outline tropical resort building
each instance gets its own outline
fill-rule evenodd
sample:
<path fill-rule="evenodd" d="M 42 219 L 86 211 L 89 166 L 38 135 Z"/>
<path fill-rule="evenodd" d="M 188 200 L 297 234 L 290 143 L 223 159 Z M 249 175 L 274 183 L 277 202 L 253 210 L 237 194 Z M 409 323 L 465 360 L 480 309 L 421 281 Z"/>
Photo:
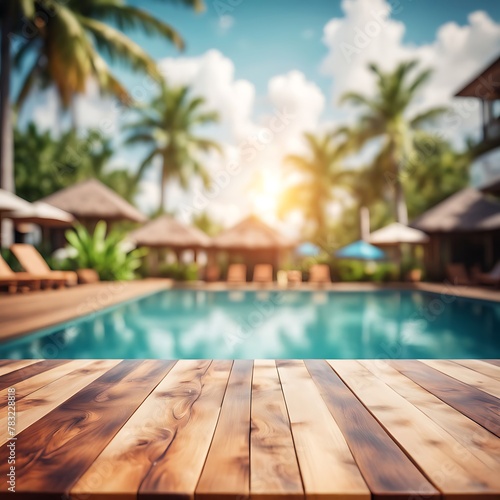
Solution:
<path fill-rule="evenodd" d="M 500 185 L 499 179 L 500 174 L 500 57 L 474 78 L 464 87 L 456 93 L 457 97 L 479 99 L 481 112 L 481 138 L 475 149 L 475 159 L 470 168 L 470 172 L 476 172 L 485 180 L 479 188 L 469 187 L 453 195 L 417 218 L 411 225 L 425 232 L 431 237 L 424 256 L 428 279 L 439 280 L 445 277 L 447 265 L 451 263 L 462 263 L 470 270 L 474 268 L 478 271 L 490 271 L 500 258 Z"/>

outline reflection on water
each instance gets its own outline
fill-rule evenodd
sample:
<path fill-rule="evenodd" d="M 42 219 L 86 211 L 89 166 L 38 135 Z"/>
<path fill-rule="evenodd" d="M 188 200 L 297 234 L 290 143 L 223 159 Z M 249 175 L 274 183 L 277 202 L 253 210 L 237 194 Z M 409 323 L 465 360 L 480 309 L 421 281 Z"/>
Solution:
<path fill-rule="evenodd" d="M 475 301 L 420 292 L 334 292 L 268 291 L 250 292 L 242 291 L 216 292 L 181 290 L 170 290 L 127 304 L 46 335 L 36 335 L 0 346 L 0 358 L 268 358 L 500 358 L 500 305 L 481 301 Z"/>

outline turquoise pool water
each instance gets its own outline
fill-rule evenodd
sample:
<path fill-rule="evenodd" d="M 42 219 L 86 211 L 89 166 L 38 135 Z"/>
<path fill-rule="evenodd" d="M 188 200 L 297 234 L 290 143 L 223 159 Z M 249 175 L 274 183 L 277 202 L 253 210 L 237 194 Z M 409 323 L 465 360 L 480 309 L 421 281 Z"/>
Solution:
<path fill-rule="evenodd" d="M 0 345 L 0 358 L 297 358 L 500 358 L 500 304 L 445 295 L 408 291 L 348 292 L 326 292 L 288 291 L 278 292 L 167 290 L 91 315 L 79 320 L 5 344 Z"/>

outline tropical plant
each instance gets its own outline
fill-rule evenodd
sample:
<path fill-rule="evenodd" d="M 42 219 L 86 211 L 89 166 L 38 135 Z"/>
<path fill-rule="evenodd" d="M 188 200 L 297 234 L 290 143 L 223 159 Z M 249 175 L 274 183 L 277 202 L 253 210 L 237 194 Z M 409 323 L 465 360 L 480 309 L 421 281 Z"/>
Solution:
<path fill-rule="evenodd" d="M 161 81 L 155 62 L 140 46 L 125 35 L 123 31 L 141 29 L 148 34 L 156 34 L 172 42 L 179 48 L 183 47 L 183 40 L 173 28 L 142 9 L 128 4 L 126 0 L 66 0 L 62 2 L 55 0 L 2 0 L 0 7 L 1 35 L 0 100 L 0 153 L 1 186 L 5 188 L 12 176 L 12 129 L 10 121 L 10 88 L 12 65 L 12 39 L 16 42 L 14 60 L 17 66 L 23 69 L 27 66 L 17 101 L 19 106 L 37 82 L 41 86 L 55 85 L 64 109 L 69 107 L 75 95 L 84 92 L 91 78 L 97 83 L 101 91 L 116 96 L 123 101 L 129 101 L 128 92 L 110 69 L 103 56 L 111 60 L 118 60 L 137 70 L 144 71 Z M 203 5 L 202 0 L 177 0 L 186 5 L 199 10 Z"/>
<path fill-rule="evenodd" d="M 131 203 L 137 192 L 137 186 L 135 182 L 135 176 L 127 169 L 109 169 L 109 161 L 113 155 L 114 151 L 111 140 L 95 130 L 89 130 L 82 134 L 77 134 L 73 131 L 66 132 L 56 139 L 49 131 L 41 131 L 31 122 L 24 130 L 15 129 L 15 184 L 18 195 L 29 201 L 36 201 L 74 183 L 90 178 L 96 178 L 111 188 Z"/>
<path fill-rule="evenodd" d="M 440 117 L 446 109 L 441 106 L 426 110 L 408 118 L 408 111 L 420 91 L 431 75 L 431 70 L 419 71 L 413 74 L 418 64 L 417 60 L 400 63 L 393 72 L 383 72 L 375 63 L 368 66 L 376 78 L 376 93 L 373 98 L 354 92 L 348 92 L 342 96 L 341 102 L 347 102 L 361 107 L 363 111 L 357 126 L 349 131 L 352 144 L 359 148 L 372 139 L 381 138 L 381 146 L 372 164 L 373 180 L 377 182 L 371 186 L 377 192 L 382 192 L 392 185 L 396 220 L 405 224 L 409 221 L 402 181 L 402 174 L 408 167 L 414 152 L 414 133 Z"/>
<path fill-rule="evenodd" d="M 214 220 L 209 214 L 208 212 L 205 211 L 194 214 L 192 220 L 191 219 L 191 224 L 210 236 L 214 236 L 222 231 L 223 225 Z"/>
<path fill-rule="evenodd" d="M 101 280 L 132 280 L 135 276 L 135 271 L 141 266 L 141 257 L 145 254 L 141 248 L 130 251 L 124 250 L 122 233 L 112 230 L 108 235 L 105 221 L 99 221 L 96 226 L 94 232 L 90 233 L 87 229 L 80 225 L 71 230 L 66 231 L 66 238 L 69 244 L 75 255 L 72 259 L 75 266 L 83 269 L 88 268 L 93 269 L 98 273 Z"/>
<path fill-rule="evenodd" d="M 200 160 L 200 154 L 213 150 L 222 152 L 219 144 L 212 140 L 195 135 L 195 130 L 200 126 L 218 122 L 218 113 L 204 109 L 205 100 L 201 97 L 190 97 L 189 88 L 184 86 L 177 88 L 163 88 L 162 92 L 146 107 L 138 109 L 138 118 L 133 122 L 128 124 L 125 129 L 133 131 L 126 141 L 127 144 L 142 144 L 148 146 L 147 153 L 137 172 L 137 180 L 141 179 L 145 172 L 157 157 L 161 162 L 161 172 L 159 212 L 165 209 L 165 189 L 168 181 L 175 179 L 179 181 L 181 187 L 186 188 L 193 176 L 199 176 L 207 187 L 210 180 L 208 172 Z"/>
<path fill-rule="evenodd" d="M 343 145 L 338 142 L 332 134 L 315 135 L 307 132 L 304 136 L 308 152 L 303 155 L 290 155 L 285 158 L 285 163 L 290 174 L 298 174 L 298 180 L 285 189 L 279 201 L 278 211 L 282 216 L 289 212 L 296 210 L 301 211 L 306 220 L 310 221 L 314 227 L 312 234 L 305 235 L 317 242 L 323 241 L 327 232 L 327 209 L 330 203 L 335 199 L 334 188 L 345 188 L 352 177 L 352 173 L 343 169 L 341 162 L 345 155 L 346 151 Z"/>

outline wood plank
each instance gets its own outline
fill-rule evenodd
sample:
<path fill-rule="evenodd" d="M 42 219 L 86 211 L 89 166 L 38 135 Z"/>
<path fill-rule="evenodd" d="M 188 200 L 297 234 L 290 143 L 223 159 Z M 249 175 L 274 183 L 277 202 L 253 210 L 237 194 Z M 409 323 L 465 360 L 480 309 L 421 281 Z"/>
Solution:
<path fill-rule="evenodd" d="M 121 500 L 135 499 L 142 482 L 151 469 L 165 454 L 181 429 L 190 423 L 193 412 L 193 406 L 200 397 L 210 361 L 206 360 L 180 360 L 141 405 L 72 488 L 71 497 L 76 499 L 81 498 L 96 499 L 111 495 L 119 495 Z M 192 494 L 199 476 L 194 479 Z"/>
<path fill-rule="evenodd" d="M 389 363 L 408 377 L 446 403 L 484 427 L 500 438 L 500 400 L 482 391 L 442 373 L 416 360 L 405 360 L 404 362 L 393 361 Z"/>
<path fill-rule="evenodd" d="M 139 494 L 139 499 L 158 499 L 158 495 L 164 493 L 179 498 L 194 498 L 194 492 L 203 468 L 218 420 L 232 365 L 232 361 L 217 360 L 213 362 L 201 381 L 201 395 L 194 403 L 190 418 L 186 425 L 179 428 L 167 452 L 155 463 L 142 483 Z"/>
<path fill-rule="evenodd" d="M 462 359 L 457 359 L 452 361 L 460 365 L 476 371 L 479 373 L 483 374 L 500 381 L 500 368 L 481 360 L 476 360 L 472 359 L 468 360 Z"/>
<path fill-rule="evenodd" d="M 227 498 L 246 498 L 249 494 L 249 461 L 250 445 L 249 440 L 251 391 L 253 364 L 252 360 L 236 360 L 233 365 L 221 409 L 220 415 L 209 452 L 195 493 L 197 498 L 219 498 L 223 496 Z"/>
<path fill-rule="evenodd" d="M 491 469 L 480 461 L 448 433 L 418 409 L 356 361 L 335 360 L 328 362 L 385 429 L 402 448 L 446 498 L 459 498 L 463 500 L 477 500 L 478 494 L 493 495 L 500 495 L 500 477 L 491 473 Z"/>
<path fill-rule="evenodd" d="M 29 443 L 29 447 L 17 455 L 16 471 L 17 481 L 16 498 L 25 499 L 32 499 L 34 493 L 42 491 L 48 495 L 59 497 L 69 492 L 70 488 L 95 459 L 116 433 L 171 368 L 175 362 L 156 360 L 129 360 L 121 362 L 48 414 L 19 434 L 19 443 Z M 0 474 L 4 475 L 7 471 L 6 446 L 0 448 Z"/>
<path fill-rule="evenodd" d="M 17 414 L 16 431 L 19 434 L 35 422 L 46 415 L 72 396 L 85 387 L 119 362 L 119 360 L 74 360 L 69 364 L 75 369 L 63 378 L 59 378 L 53 382 L 42 387 L 31 394 L 16 402 L 16 410 Z M 0 420 L 0 444 L 6 443 L 10 438 L 7 425 L 7 415 L 5 414 Z"/>
<path fill-rule="evenodd" d="M 500 398 L 500 382 L 493 378 L 447 360 L 421 360 L 421 362 L 453 378 L 478 389 L 497 398 Z"/>
<path fill-rule="evenodd" d="M 278 360 L 277 364 L 288 413 L 305 492 L 307 498 L 320 498 L 343 499 L 347 497 L 352 500 L 370 499 L 370 492 L 359 470 L 342 433 L 329 411 L 302 361 L 290 361 Z"/>
<path fill-rule="evenodd" d="M 255 360 L 252 389 L 251 424 L 251 443 L 250 450 L 251 464 L 250 489 L 252 498 L 257 498 L 269 500 L 280 499 L 285 496 L 290 499 L 303 498 L 304 493 L 287 412 L 275 361 L 271 360 Z"/>
<path fill-rule="evenodd" d="M 390 387 L 430 418 L 463 445 L 480 460 L 493 470 L 497 470 L 500 466 L 500 440 L 494 435 L 458 411 L 451 407 L 392 367 L 383 360 L 372 361 L 364 360 L 359 362 Z"/>
<path fill-rule="evenodd" d="M 75 369 L 74 361 L 64 360 L 45 360 L 5 375 L 2 379 L 1 385 L 4 390 L 0 390 L 0 409 L 7 405 L 7 392 L 9 387 L 15 387 L 16 393 L 16 402 L 35 391 L 54 381 Z"/>
<path fill-rule="evenodd" d="M 486 362 L 494 365 L 500 367 L 500 360 L 498 359 L 489 359 L 487 360 L 483 360 Z"/>
<path fill-rule="evenodd" d="M 0 376 L 3 376 L 14 371 L 42 361 L 43 360 L 37 359 L 30 360 L 15 360 L 8 363 L 0 367 Z"/>
<path fill-rule="evenodd" d="M 423 496 L 427 498 L 439 498 L 440 494 L 410 460 L 345 384 L 324 360 L 310 360 L 305 363 L 327 406 L 343 434 L 361 472 L 374 498 L 378 500 L 406 500 L 410 497 Z"/>

